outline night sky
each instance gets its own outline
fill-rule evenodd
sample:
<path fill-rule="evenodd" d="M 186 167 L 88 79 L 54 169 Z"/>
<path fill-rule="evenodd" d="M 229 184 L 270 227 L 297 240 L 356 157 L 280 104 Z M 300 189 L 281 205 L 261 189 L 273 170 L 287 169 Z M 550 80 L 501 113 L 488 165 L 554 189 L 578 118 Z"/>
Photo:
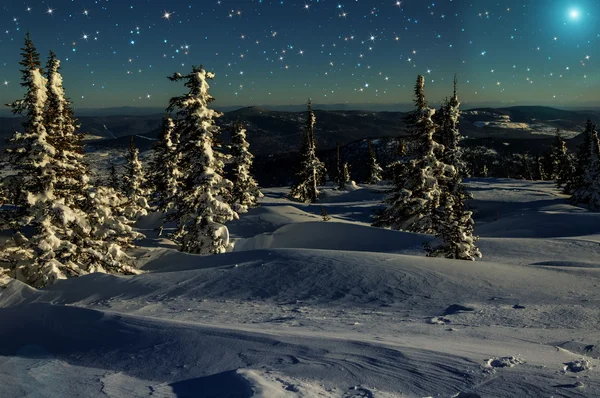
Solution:
<path fill-rule="evenodd" d="M 432 104 L 451 94 L 453 74 L 458 73 L 460 100 L 469 107 L 484 104 L 536 104 L 563 107 L 571 106 L 600 107 L 600 1 L 596 0 L 441 0 L 430 2 L 419 0 L 304 0 L 194 0 L 98 0 L 94 1 L 64 0 L 1 0 L 0 11 L 0 101 L 4 103 L 21 97 L 19 55 L 27 29 L 44 60 L 51 49 L 62 61 L 66 91 L 78 108 L 125 106 L 166 107 L 168 98 L 186 91 L 181 84 L 171 82 L 165 77 L 176 72 L 188 72 L 192 65 L 202 65 L 217 75 L 211 86 L 216 106 L 301 104 L 309 97 L 316 103 L 409 103 L 417 74 L 426 76 L 426 95 Z"/>

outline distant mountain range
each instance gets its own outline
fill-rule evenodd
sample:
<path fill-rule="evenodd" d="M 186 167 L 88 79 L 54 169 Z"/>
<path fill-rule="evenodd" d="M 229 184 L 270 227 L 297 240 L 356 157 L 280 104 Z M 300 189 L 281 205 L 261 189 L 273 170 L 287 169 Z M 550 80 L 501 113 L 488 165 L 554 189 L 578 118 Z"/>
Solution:
<path fill-rule="evenodd" d="M 600 110 L 562 110 L 539 106 L 518 106 L 503 108 L 479 108 L 463 110 L 460 127 L 463 135 L 469 139 L 483 139 L 501 142 L 507 140 L 537 140 L 552 137 L 559 128 L 566 138 L 573 138 L 579 133 L 588 118 L 600 124 Z M 262 155 L 285 153 L 296 151 L 300 144 L 305 115 L 303 107 L 300 111 L 287 111 L 273 110 L 260 107 L 248 107 L 226 112 L 218 122 L 224 129 L 223 140 L 228 141 L 228 128 L 239 120 L 246 121 L 249 141 L 255 154 Z M 315 112 L 317 118 L 316 133 L 318 147 L 323 150 L 334 148 L 338 140 L 342 145 L 365 138 L 375 138 L 396 137 L 404 135 L 403 112 L 385 112 L 346 110 L 317 110 Z M 158 136 L 163 114 L 159 112 L 151 114 L 98 116 L 79 116 L 82 130 L 86 132 L 88 144 L 95 148 L 106 147 L 118 148 L 126 146 L 130 136 L 137 136 L 136 141 L 142 149 L 150 148 Z M 5 146 L 4 141 L 20 128 L 21 118 L 0 118 L 0 147 Z M 113 108 L 125 111 L 139 108 Z"/>

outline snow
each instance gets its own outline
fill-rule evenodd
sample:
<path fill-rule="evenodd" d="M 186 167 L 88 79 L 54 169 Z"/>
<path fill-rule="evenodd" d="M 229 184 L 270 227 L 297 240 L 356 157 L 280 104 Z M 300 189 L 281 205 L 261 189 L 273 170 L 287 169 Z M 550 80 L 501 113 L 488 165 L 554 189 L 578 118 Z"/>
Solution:
<path fill-rule="evenodd" d="M 339 191 L 327 186 L 318 188 L 323 194 L 319 203 L 308 204 L 289 201 L 287 188 L 264 189 L 260 205 L 227 225 L 235 250 L 220 255 L 200 256 L 178 252 L 164 239 L 145 238 L 139 252 L 140 275 L 124 276 L 97 273 L 63 280 L 39 291 L 13 279 L 0 289 L 0 396 L 181 397 L 228 396 L 251 397 L 450 397 L 599 396 L 600 316 L 598 289 L 600 279 L 599 214 L 569 204 L 551 183 L 497 179 L 474 179 L 465 181 L 475 199 L 470 202 L 483 259 L 473 262 L 426 257 L 421 244 L 432 236 L 370 227 L 370 219 L 390 185 L 362 185 L 355 191 Z M 141 233 L 158 225 L 161 218 L 149 216 L 137 223 Z M 332 218 L 321 222 L 321 205 Z"/>

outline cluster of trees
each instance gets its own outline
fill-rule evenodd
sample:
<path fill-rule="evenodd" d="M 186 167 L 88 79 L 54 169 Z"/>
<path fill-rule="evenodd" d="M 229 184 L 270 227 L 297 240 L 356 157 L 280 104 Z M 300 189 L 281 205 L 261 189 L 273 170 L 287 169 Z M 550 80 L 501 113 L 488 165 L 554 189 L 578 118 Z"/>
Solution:
<path fill-rule="evenodd" d="M 406 116 L 405 121 L 408 132 L 414 143 L 410 153 L 405 153 L 405 147 L 400 152 L 401 158 L 389 166 L 393 181 L 393 187 L 385 201 L 386 207 L 376 215 L 373 226 L 437 235 L 438 239 L 425 247 L 428 255 L 467 260 L 473 260 L 482 256 L 475 243 L 477 239 L 473 234 L 474 223 L 472 217 L 472 212 L 467 209 L 466 204 L 469 196 L 461 180 L 468 172 L 459 144 L 461 137 L 458 127 L 460 113 L 455 78 L 453 97 L 445 99 L 438 112 L 427 104 L 424 89 L 424 76 L 418 76 L 415 88 L 415 109 Z"/>
<path fill-rule="evenodd" d="M 11 182 L 19 187 L 3 186 L 1 198 L 5 209 L 2 213 L 4 227 L 15 232 L 11 238 L 0 250 L 0 274 L 16 278 L 38 288 L 70 276 L 77 276 L 93 272 L 115 272 L 133 274 L 138 272 L 132 265 L 132 258 L 125 252 L 141 234 L 134 231 L 131 225 L 133 221 L 124 214 L 129 201 L 111 188 L 91 184 L 89 167 L 85 162 L 81 134 L 77 133 L 78 125 L 74 117 L 72 104 L 65 95 L 59 61 L 51 51 L 45 70 L 41 66 L 40 57 L 28 34 L 22 52 L 22 85 L 25 90 L 24 98 L 10 104 L 14 113 L 24 116 L 23 131 L 15 133 L 9 141 L 8 163 L 17 175 Z M 9 188 L 13 188 L 12 194 L 8 195 Z"/>
<path fill-rule="evenodd" d="M 40 56 L 27 33 L 20 64 L 25 94 L 23 98 L 10 104 L 14 113 L 23 116 L 23 131 L 15 133 L 9 141 L 7 165 L 12 176 L 4 179 L 0 191 L 2 228 L 11 232 L 11 237 L 0 249 L 0 275 L 18 279 L 35 287 L 43 287 L 60 279 L 94 272 L 139 273 L 134 264 L 135 259 L 126 253 L 142 235 L 131 227 L 137 219 L 155 210 L 165 213 L 165 220 L 175 222 L 177 229 L 173 236 L 185 252 L 201 254 L 221 253 L 229 247 L 228 231 L 224 224 L 255 205 L 262 194 L 250 172 L 253 158 L 249 150 L 244 124 L 239 123 L 233 128 L 231 149 L 227 154 L 218 138 L 220 131 L 214 120 L 222 115 L 208 107 L 213 100 L 207 81 L 215 76 L 201 67 L 194 67 L 188 75 L 175 74 L 169 78 L 173 81 L 183 81 L 188 93 L 171 99 L 163 122 L 161 135 L 155 148 L 148 172 L 144 168 L 132 140 L 125 158 L 124 172 L 120 176 L 113 162 L 107 180 L 95 179 L 86 161 L 82 137 L 70 100 L 65 95 L 59 61 L 51 51 L 45 70 L 41 67 Z M 231 160 L 231 180 L 224 175 L 224 163 Z"/>
<path fill-rule="evenodd" d="M 542 156 L 531 156 L 526 153 L 516 154 L 513 164 L 518 165 L 513 173 L 515 177 L 528 180 L 553 180 L 562 193 L 570 195 L 570 202 L 575 205 L 585 205 L 594 210 L 600 209 L 600 148 L 596 126 L 588 119 L 581 135 L 583 139 L 576 153 L 570 152 L 564 139 L 558 130 L 551 146 Z"/>
<path fill-rule="evenodd" d="M 551 162 L 552 168 L 551 176 L 563 193 L 571 195 L 570 202 L 575 205 L 581 204 L 586 205 L 593 210 L 600 210 L 600 143 L 596 127 L 591 120 L 587 120 L 582 136 L 583 140 L 578 149 L 577 156 L 569 153 L 565 142 L 558 132 L 550 151 L 549 157 Z"/>
<path fill-rule="evenodd" d="M 317 202 L 319 194 L 318 186 L 325 182 L 328 172 L 324 163 L 318 159 L 316 152 L 315 131 L 316 118 L 312 108 L 310 99 L 307 106 L 307 112 L 305 125 L 302 132 L 302 141 L 300 151 L 300 161 L 296 168 L 296 172 L 294 177 L 294 181 L 291 187 L 290 198 L 307 203 L 313 203 Z M 339 141 L 336 146 L 336 162 L 332 180 L 336 183 L 339 190 L 344 190 L 350 181 L 350 167 L 348 163 L 342 159 Z M 383 170 L 377 160 L 371 141 L 368 141 L 368 177 L 366 182 L 373 184 L 377 184 L 382 178 Z"/>

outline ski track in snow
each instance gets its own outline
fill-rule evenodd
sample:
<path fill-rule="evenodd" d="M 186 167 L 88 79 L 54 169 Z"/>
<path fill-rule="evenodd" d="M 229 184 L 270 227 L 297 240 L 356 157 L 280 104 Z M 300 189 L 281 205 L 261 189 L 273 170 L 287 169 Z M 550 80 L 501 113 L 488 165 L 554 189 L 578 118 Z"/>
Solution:
<path fill-rule="evenodd" d="M 132 277 L 96 274 L 61 282 L 39 291 L 15 281 L 0 289 L 0 396 L 15 397 L 437 397 L 599 397 L 600 320 L 599 273 L 600 255 L 599 214 L 569 205 L 550 183 L 495 179 L 469 180 L 483 260 L 470 262 L 425 258 L 421 244 L 432 237 L 369 227 L 370 214 L 379 206 L 385 186 L 366 186 L 344 193 L 325 187 L 321 203 L 312 206 L 288 201 L 285 188 L 265 189 L 262 204 L 228 226 L 236 249 L 223 255 L 200 257 L 177 252 L 171 241 L 151 237 L 153 227 L 161 221 L 153 214 L 138 222 L 138 228 L 149 235 L 136 252 L 146 273 Z M 321 222 L 321 205 L 333 220 Z"/>

